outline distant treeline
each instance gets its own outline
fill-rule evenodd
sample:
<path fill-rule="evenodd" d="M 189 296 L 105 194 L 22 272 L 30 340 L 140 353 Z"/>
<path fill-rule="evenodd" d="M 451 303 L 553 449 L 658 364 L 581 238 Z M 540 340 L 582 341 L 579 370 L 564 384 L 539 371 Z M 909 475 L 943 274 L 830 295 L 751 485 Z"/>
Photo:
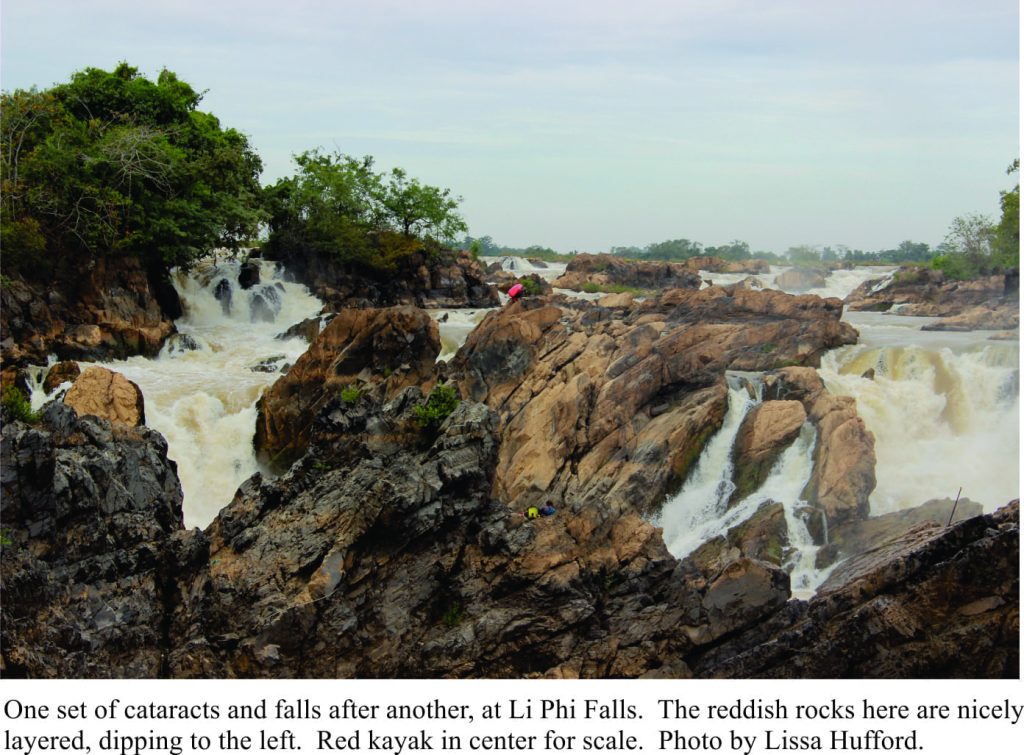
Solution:
<path fill-rule="evenodd" d="M 483 236 L 475 238 L 467 235 L 454 248 L 470 251 L 479 256 L 495 257 L 510 256 L 539 259 L 550 262 L 565 262 L 571 259 L 576 253 L 560 253 L 550 248 L 537 245 L 519 248 L 501 245 L 494 241 L 491 236 Z"/>

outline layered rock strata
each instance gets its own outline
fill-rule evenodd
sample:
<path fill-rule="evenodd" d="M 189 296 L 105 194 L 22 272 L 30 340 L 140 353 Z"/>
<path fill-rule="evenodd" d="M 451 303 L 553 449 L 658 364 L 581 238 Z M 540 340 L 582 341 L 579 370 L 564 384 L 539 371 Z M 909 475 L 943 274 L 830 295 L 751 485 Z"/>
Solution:
<path fill-rule="evenodd" d="M 494 496 L 522 509 L 544 496 L 579 507 L 594 499 L 647 511 L 656 509 L 669 491 L 680 484 L 709 437 L 721 424 L 726 405 L 725 369 L 763 370 L 789 363 L 816 365 L 824 350 L 855 341 L 857 332 L 840 320 L 842 308 L 839 300 L 792 296 L 774 291 L 728 290 L 716 287 L 699 291 L 675 289 L 637 305 L 630 299 L 616 301 L 620 309 L 560 298 L 517 303 L 488 314 L 450 364 L 449 371 L 465 398 L 482 402 L 501 413 L 503 431 Z"/>

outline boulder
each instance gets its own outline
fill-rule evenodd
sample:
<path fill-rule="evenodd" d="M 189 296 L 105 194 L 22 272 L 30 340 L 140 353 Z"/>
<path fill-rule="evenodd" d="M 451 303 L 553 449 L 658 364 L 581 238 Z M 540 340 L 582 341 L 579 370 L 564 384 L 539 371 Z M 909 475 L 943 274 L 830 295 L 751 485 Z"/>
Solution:
<path fill-rule="evenodd" d="M 64 397 L 64 403 L 74 409 L 79 416 L 94 416 L 134 427 L 145 424 L 144 400 L 142 392 L 137 385 L 120 374 L 99 366 L 91 366 L 82 372 Z"/>
<path fill-rule="evenodd" d="M 426 386 L 432 379 L 433 367 L 440 348 L 438 325 L 421 309 L 407 306 L 382 309 L 342 310 L 321 332 L 283 378 L 279 379 L 259 400 L 255 441 L 256 449 L 265 461 L 283 465 L 300 456 L 309 442 L 312 421 L 318 412 L 337 392 L 350 385 L 359 384 L 380 397 L 392 397 L 408 385 Z"/>
<path fill-rule="evenodd" d="M 320 333 L 322 323 L 320 317 L 312 317 L 295 324 L 282 333 L 279 334 L 275 337 L 280 340 L 297 337 L 302 338 L 311 344 Z"/>
<path fill-rule="evenodd" d="M 247 290 L 260 283 L 260 267 L 259 262 L 248 260 L 241 264 L 238 278 L 238 282 L 242 290 Z"/>
<path fill-rule="evenodd" d="M 983 277 L 972 281 L 947 280 L 941 271 L 918 267 L 902 267 L 886 278 L 869 280 L 862 284 L 847 296 L 846 302 L 849 309 L 855 311 L 886 311 L 894 314 L 912 316 L 955 317 L 966 309 L 990 302 L 995 307 L 1000 300 L 1011 299 L 1017 307 L 1015 295 L 1006 295 L 1006 278 L 1001 275 Z"/>
<path fill-rule="evenodd" d="M 827 283 L 826 276 L 829 272 L 808 268 L 792 268 L 776 276 L 773 284 L 786 291 L 795 292 L 824 287 Z"/>
<path fill-rule="evenodd" d="M 762 403 L 750 410 L 740 426 L 733 449 L 735 491 L 730 498 L 730 505 L 737 503 L 758 489 L 765 481 L 782 452 L 796 439 L 808 416 L 801 401 L 787 401 L 775 400 Z"/>
<path fill-rule="evenodd" d="M 43 390 L 48 395 L 52 394 L 60 385 L 66 382 L 74 382 L 82 372 L 77 362 L 69 361 L 65 361 L 57 363 L 50 368 L 43 382 Z"/>
<path fill-rule="evenodd" d="M 768 500 L 764 502 L 752 516 L 745 521 L 729 529 L 726 534 L 708 541 L 687 557 L 707 578 L 712 579 L 731 563 L 742 557 L 768 562 L 781 567 L 788 551 L 789 536 L 783 504 Z"/>

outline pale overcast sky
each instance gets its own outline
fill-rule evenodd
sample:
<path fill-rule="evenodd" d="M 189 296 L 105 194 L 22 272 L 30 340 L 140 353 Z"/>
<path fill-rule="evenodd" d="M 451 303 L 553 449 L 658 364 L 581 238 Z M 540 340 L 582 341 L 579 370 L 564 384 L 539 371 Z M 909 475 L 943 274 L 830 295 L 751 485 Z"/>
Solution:
<path fill-rule="evenodd" d="M 491 235 L 500 243 L 593 251 L 683 237 L 713 245 L 740 238 L 756 249 L 780 251 L 797 244 L 843 244 L 870 251 L 894 246 L 906 238 L 938 244 L 954 216 L 974 211 L 998 217 L 998 192 L 1014 184 L 1003 172 L 1018 152 L 1018 5 L 1013 0 L 596 0 L 278 1 L 2 0 L 1 88 L 48 87 L 87 66 L 111 68 L 124 59 L 152 78 L 165 66 L 206 94 L 202 107 L 248 135 L 265 162 L 264 182 L 292 173 L 290 155 L 315 146 L 376 157 L 381 167 L 401 166 L 425 182 L 446 186 L 465 198 L 462 207 L 472 235 Z"/>

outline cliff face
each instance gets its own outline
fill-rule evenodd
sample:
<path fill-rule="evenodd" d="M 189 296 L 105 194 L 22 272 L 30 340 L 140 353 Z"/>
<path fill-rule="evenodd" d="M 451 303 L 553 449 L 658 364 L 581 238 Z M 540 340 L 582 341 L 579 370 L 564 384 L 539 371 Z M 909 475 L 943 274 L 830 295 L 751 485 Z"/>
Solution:
<path fill-rule="evenodd" d="M 61 359 L 96 361 L 121 358 L 139 354 L 152 356 L 158 353 L 165 338 L 175 331 L 173 320 L 182 314 L 176 293 L 169 283 L 151 280 L 136 258 L 128 257 L 97 258 L 88 269 L 62 274 L 47 284 L 13 280 L 0 287 L 0 343 L 3 347 L 4 368 L 31 363 L 45 363 L 48 355 L 54 352 Z"/>
<path fill-rule="evenodd" d="M 217 677 L 452 676 L 1017 676 L 1019 657 L 1019 505 L 948 527 L 925 525 L 840 566 L 822 594 L 809 603 L 788 600 L 788 576 L 772 564 L 743 557 L 709 573 L 667 554 L 658 530 L 637 516 L 599 503 L 530 522 L 489 498 L 499 446 L 497 413 L 481 404 L 464 401 L 432 438 L 413 425 L 410 410 L 421 394 L 411 386 L 386 405 L 332 403 L 318 420 L 336 440 L 314 446 L 286 475 L 270 483 L 255 475 L 204 533 L 182 531 L 177 481 L 159 435 L 91 419 L 76 419 L 69 408 L 53 403 L 37 427 L 6 421 L 2 436 L 4 524 L 13 543 L 3 548 L 2 660 L 5 676 L 213 676 Z"/>

